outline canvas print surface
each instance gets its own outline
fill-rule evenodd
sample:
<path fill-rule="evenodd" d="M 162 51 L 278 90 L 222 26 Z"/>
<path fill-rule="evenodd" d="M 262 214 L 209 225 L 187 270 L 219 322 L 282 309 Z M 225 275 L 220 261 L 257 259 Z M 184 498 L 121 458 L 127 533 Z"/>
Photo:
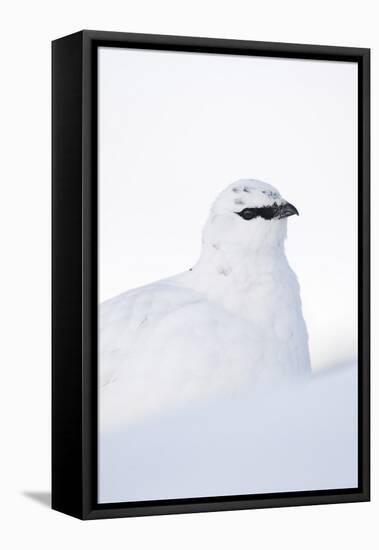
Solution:
<path fill-rule="evenodd" d="M 99 503 L 108 503 L 228 495 L 245 495 L 358 487 L 357 386 L 357 63 L 156 51 L 103 47 L 99 49 L 98 103 L 99 169 L 99 325 L 98 398 L 99 408 Z"/>

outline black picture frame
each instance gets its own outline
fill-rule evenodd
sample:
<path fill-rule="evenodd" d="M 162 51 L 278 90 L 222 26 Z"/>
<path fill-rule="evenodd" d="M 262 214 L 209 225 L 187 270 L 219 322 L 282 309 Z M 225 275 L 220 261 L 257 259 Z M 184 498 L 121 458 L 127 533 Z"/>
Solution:
<path fill-rule="evenodd" d="M 370 499 L 370 205 L 370 49 L 359 48 L 152 35 L 84 30 L 52 42 L 52 138 L 53 225 L 52 354 L 52 508 L 81 519 L 88 519 L 227 510 L 366 501 Z M 359 422 L 358 448 L 359 488 L 252 495 L 243 495 L 107 504 L 98 504 L 97 499 L 97 183 L 97 52 L 99 46 L 121 47 L 191 52 L 200 52 L 318 60 L 355 61 L 358 65 L 358 135 L 358 263 L 359 267 L 358 346 L 359 384 L 358 392 Z"/>

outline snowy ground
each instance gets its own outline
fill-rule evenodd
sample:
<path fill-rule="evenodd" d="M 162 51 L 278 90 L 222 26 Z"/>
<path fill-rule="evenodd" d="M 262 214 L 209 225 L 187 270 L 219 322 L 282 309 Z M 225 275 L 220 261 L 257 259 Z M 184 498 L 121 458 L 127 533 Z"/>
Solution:
<path fill-rule="evenodd" d="M 252 399 L 247 389 L 243 393 L 205 399 L 146 418 L 122 430 L 101 433 L 99 437 L 99 502 L 110 502 L 197 497 L 216 495 L 229 495 L 355 487 L 357 483 L 357 370 L 354 364 L 336 367 L 313 375 L 312 379 L 272 390 L 266 390 Z"/>

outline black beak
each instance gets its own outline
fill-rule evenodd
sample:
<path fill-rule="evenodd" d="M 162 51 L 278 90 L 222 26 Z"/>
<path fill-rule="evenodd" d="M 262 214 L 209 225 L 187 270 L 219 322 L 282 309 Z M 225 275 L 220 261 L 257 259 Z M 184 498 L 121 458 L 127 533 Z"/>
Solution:
<path fill-rule="evenodd" d="M 279 207 L 278 218 L 280 219 L 288 217 L 294 215 L 299 215 L 299 213 L 295 206 L 287 202 L 286 202 Z"/>

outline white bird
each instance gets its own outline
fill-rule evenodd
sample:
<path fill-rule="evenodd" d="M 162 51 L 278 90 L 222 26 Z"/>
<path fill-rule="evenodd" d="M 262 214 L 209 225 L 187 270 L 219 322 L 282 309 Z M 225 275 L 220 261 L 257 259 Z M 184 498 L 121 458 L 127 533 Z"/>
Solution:
<path fill-rule="evenodd" d="M 215 200 L 203 232 L 201 256 L 195 266 L 189 271 L 119 295 L 100 306 L 99 326 L 100 350 L 99 372 L 100 430 L 128 425 L 133 421 L 201 397 L 245 390 L 252 393 L 263 384 L 279 383 L 293 376 L 310 373 L 310 365 L 307 329 L 303 318 L 298 281 L 286 258 L 284 244 L 287 232 L 287 217 L 298 213 L 295 207 L 283 199 L 272 185 L 257 180 L 243 179 L 228 186 Z"/>

